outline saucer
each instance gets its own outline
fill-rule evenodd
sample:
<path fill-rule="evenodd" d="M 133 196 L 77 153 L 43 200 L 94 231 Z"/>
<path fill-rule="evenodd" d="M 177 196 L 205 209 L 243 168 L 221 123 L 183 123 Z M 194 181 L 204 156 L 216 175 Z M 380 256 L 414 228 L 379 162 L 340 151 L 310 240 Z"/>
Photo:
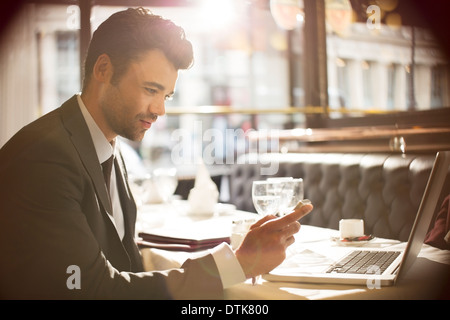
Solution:
<path fill-rule="evenodd" d="M 343 246 L 362 246 L 368 243 L 374 239 L 376 238 L 371 235 L 364 235 L 364 236 L 348 238 L 341 239 L 340 237 L 333 237 L 330 239 L 338 244 L 338 245 Z"/>

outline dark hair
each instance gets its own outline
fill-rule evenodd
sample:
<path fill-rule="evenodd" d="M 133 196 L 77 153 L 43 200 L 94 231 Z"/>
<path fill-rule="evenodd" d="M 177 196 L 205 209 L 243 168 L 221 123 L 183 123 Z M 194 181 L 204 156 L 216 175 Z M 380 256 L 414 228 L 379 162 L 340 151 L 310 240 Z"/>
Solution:
<path fill-rule="evenodd" d="M 138 59 L 141 54 L 153 49 L 160 49 L 177 70 L 189 68 L 193 62 L 193 55 L 192 44 L 186 39 L 184 30 L 171 21 L 154 14 L 143 8 L 131 8 L 113 14 L 103 22 L 93 34 L 86 57 L 84 68 L 84 72 L 83 89 L 85 89 L 91 77 L 95 63 L 100 55 L 106 54 L 110 57 L 114 70 L 112 82 L 116 83 L 126 71 L 130 62 Z"/>

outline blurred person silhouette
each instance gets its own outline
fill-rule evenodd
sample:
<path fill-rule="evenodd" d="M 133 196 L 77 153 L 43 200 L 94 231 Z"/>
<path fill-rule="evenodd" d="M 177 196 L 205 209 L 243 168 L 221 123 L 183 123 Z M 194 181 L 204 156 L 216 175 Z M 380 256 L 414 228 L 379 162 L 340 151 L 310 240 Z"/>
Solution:
<path fill-rule="evenodd" d="M 427 234 L 424 242 L 435 247 L 446 250 L 450 250 L 450 194 L 446 196 L 441 205 L 440 208 L 436 214 L 436 216 L 430 226 L 430 229 Z"/>

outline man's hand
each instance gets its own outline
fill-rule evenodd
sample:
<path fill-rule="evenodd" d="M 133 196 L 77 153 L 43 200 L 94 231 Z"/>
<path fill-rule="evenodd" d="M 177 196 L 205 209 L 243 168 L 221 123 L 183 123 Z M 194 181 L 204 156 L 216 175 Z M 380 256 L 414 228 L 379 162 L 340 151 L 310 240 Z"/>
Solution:
<path fill-rule="evenodd" d="M 251 226 L 249 231 L 241 244 L 235 253 L 237 258 L 240 263 L 247 278 L 254 277 L 269 272 L 283 262 L 286 256 L 286 248 L 295 242 L 294 236 L 300 229 L 300 223 L 297 221 L 310 212 L 313 208 L 312 204 L 307 204 L 295 209 L 292 213 L 279 218 L 271 215 L 264 217 Z"/>

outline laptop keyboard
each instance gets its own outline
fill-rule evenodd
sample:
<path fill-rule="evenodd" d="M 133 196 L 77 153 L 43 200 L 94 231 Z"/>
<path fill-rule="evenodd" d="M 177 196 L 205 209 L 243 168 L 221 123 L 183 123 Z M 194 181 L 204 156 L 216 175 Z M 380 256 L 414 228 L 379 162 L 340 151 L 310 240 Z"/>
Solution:
<path fill-rule="evenodd" d="M 332 266 L 326 273 L 342 273 L 365 274 L 382 274 L 392 262 L 396 259 L 400 252 L 394 251 L 369 251 L 357 250 L 352 252 L 348 255 Z"/>

